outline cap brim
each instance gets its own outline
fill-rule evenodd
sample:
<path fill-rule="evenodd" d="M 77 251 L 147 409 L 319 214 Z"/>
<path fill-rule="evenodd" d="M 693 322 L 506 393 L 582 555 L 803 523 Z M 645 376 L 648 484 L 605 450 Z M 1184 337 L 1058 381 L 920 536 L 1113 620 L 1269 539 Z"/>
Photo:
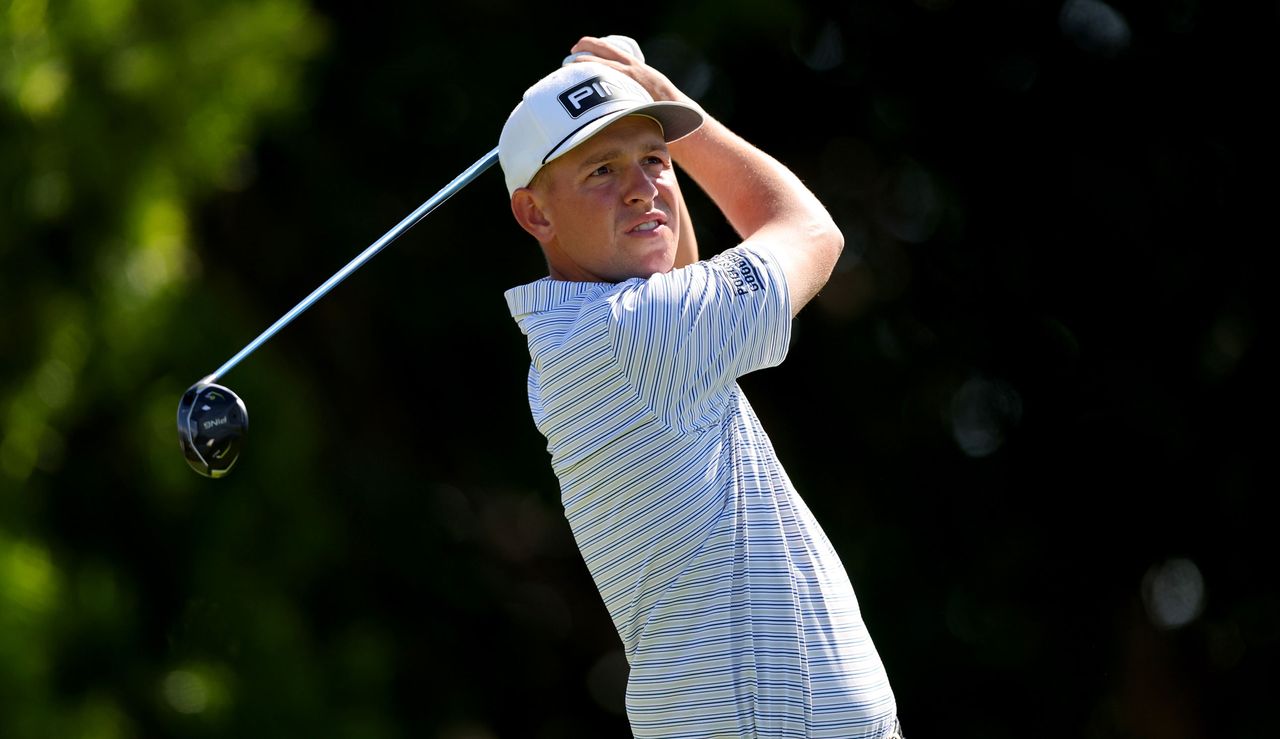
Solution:
<path fill-rule="evenodd" d="M 696 130 L 703 123 L 703 115 L 697 107 L 685 103 L 673 101 L 659 101 L 617 111 L 600 117 L 575 132 L 547 155 L 542 162 L 543 166 L 570 151 L 593 136 L 601 130 L 621 118 L 632 115 L 642 115 L 656 120 L 662 128 L 665 142 L 670 143 L 686 136 Z"/>

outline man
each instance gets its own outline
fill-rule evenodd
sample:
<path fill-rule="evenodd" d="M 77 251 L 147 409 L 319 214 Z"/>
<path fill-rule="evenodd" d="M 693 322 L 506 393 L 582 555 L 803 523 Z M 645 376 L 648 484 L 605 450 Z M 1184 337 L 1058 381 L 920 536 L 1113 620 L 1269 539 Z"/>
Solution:
<path fill-rule="evenodd" d="M 535 423 L 546 438 L 568 523 L 621 638 L 630 667 L 625 707 L 635 737 L 898 737 L 895 699 L 842 563 L 788 478 L 735 378 L 784 360 L 793 316 L 824 286 L 843 247 L 843 237 L 820 202 L 790 170 L 728 130 L 641 59 L 594 37 L 583 37 L 571 51 L 584 53 L 530 87 L 505 124 L 498 147 L 515 219 L 541 245 L 550 276 L 506 292 L 507 303 L 530 345 L 528 396 Z M 708 194 L 743 240 L 707 261 L 699 261 L 674 166 L 675 161 Z"/>

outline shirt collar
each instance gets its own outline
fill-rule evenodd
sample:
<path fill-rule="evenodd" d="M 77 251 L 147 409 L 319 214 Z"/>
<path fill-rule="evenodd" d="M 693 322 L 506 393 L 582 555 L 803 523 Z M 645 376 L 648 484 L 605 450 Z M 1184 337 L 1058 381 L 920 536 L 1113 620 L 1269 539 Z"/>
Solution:
<path fill-rule="evenodd" d="M 515 318 L 532 313 L 546 312 L 570 300 L 581 297 L 595 295 L 618 287 L 612 283 L 563 281 L 545 277 L 536 281 L 509 289 L 504 293 L 510 313 Z"/>

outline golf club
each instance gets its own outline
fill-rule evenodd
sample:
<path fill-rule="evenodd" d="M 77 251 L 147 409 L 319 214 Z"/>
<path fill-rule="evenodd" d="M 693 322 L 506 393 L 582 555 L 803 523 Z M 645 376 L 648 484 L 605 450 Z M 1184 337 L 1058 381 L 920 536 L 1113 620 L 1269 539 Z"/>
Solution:
<path fill-rule="evenodd" d="M 217 383 L 219 379 L 376 254 L 498 161 L 498 149 L 494 148 L 465 170 L 452 181 L 348 263 L 217 369 L 194 384 L 184 393 L 178 407 L 177 422 L 180 445 L 187 462 L 196 472 L 207 477 L 219 478 L 227 474 L 238 459 L 242 440 L 248 428 L 247 408 L 241 399 L 228 388 Z"/>
<path fill-rule="evenodd" d="M 335 286 L 450 197 L 498 161 L 500 151 L 495 147 L 357 256 L 217 369 L 193 385 L 183 394 L 178 407 L 177 422 L 180 445 L 188 464 L 201 475 L 216 478 L 226 475 L 238 460 L 243 437 L 247 433 L 248 417 L 246 405 L 235 393 L 216 381 L 327 293 Z M 601 39 L 643 61 L 644 57 L 636 41 L 628 36 L 610 35 Z M 564 57 L 562 66 L 585 54 L 580 52 Z"/>

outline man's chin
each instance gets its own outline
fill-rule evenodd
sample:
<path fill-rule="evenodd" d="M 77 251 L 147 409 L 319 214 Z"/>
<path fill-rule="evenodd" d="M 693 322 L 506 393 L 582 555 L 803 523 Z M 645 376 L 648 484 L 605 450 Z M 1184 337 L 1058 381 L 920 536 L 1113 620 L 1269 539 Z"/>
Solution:
<path fill-rule="evenodd" d="M 656 274 L 665 274 L 671 272 L 674 268 L 674 258 L 666 258 L 659 260 L 652 260 L 644 265 L 643 270 L 643 277 L 646 278 Z"/>

